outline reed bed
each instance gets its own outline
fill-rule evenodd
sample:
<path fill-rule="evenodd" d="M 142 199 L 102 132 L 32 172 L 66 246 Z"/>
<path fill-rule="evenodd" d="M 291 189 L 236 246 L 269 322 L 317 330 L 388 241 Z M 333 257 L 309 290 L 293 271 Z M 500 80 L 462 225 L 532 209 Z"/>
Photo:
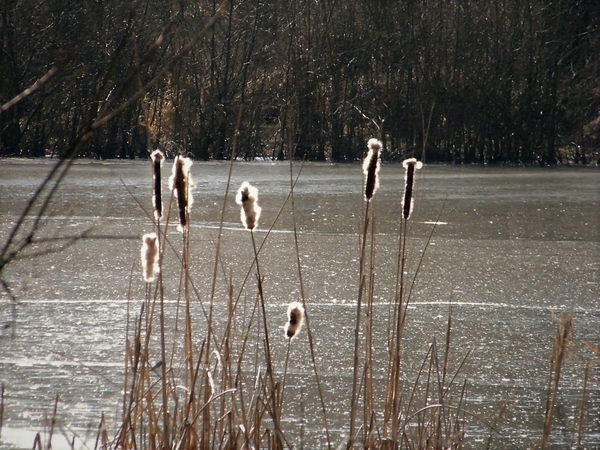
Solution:
<path fill-rule="evenodd" d="M 393 312 L 385 318 L 374 316 L 376 260 L 375 202 L 379 181 L 381 142 L 372 138 L 367 144 L 368 152 L 363 165 L 365 177 L 357 288 L 355 338 L 348 432 L 344 442 L 332 442 L 309 319 L 310 305 L 304 297 L 299 248 L 296 244 L 300 298 L 288 304 L 283 332 L 274 333 L 269 327 L 265 279 L 260 254 L 269 237 L 269 232 L 260 243 L 255 232 L 259 225 L 261 210 L 258 201 L 258 189 L 247 181 L 241 184 L 235 198 L 240 208 L 240 222 L 249 234 L 247 245 L 252 256 L 247 262 L 247 273 L 241 286 L 230 286 L 228 299 L 217 299 L 212 292 L 207 306 L 206 296 L 194 290 L 189 259 L 191 189 L 191 162 L 179 156 L 175 159 L 169 184 L 172 195 L 165 203 L 160 199 L 160 169 L 163 156 L 153 153 L 153 182 L 154 232 L 144 235 L 142 249 L 143 278 L 147 286 L 144 306 L 133 322 L 133 330 L 127 342 L 127 384 L 121 429 L 112 441 L 103 441 L 102 446 L 125 448 L 267 448 L 280 449 L 298 447 L 298 436 L 291 436 L 281 425 L 286 403 L 286 382 L 295 338 L 306 329 L 311 349 L 314 378 L 320 400 L 326 447 L 398 448 L 426 442 L 428 447 L 461 446 L 465 419 L 462 410 L 464 397 L 451 404 L 448 393 L 458 375 L 447 371 L 451 327 L 449 318 L 445 354 L 441 359 L 434 340 L 413 387 L 405 393 L 401 384 L 402 339 L 413 280 L 407 280 L 407 237 L 414 196 L 415 171 L 423 165 L 414 159 L 404 161 L 405 181 L 399 225 L 397 271 Z M 158 365 L 151 363 L 150 344 L 158 305 L 164 305 L 162 286 L 165 281 L 161 267 L 169 243 L 181 266 L 179 285 L 181 308 L 173 336 L 166 336 L 162 307 L 159 313 L 160 353 L 163 357 Z M 373 359 L 374 320 L 380 323 L 384 318 L 388 324 L 387 384 L 374 382 L 373 365 L 382 363 Z M 167 240 L 169 223 L 161 224 L 159 205 L 174 209 L 182 239 L 180 246 Z M 212 312 L 215 300 L 227 302 L 228 317 L 225 329 L 216 326 Z M 273 360 L 272 337 L 288 340 L 282 372 L 274 370 L 283 363 Z M 191 306 L 203 308 L 206 323 L 198 326 L 206 333 L 200 338 L 194 331 Z M 221 265 L 219 234 L 215 247 L 215 278 Z M 290 193 L 288 200 L 294 215 L 294 181 L 290 165 Z M 158 256 L 153 243 L 162 243 Z"/>
<path fill-rule="evenodd" d="M 303 433 L 293 433 L 286 426 L 286 414 L 292 405 L 304 415 L 304 404 L 291 405 L 298 397 L 289 395 L 289 370 L 298 362 L 293 357 L 299 334 L 305 333 L 310 353 L 310 369 L 319 411 L 312 415 L 320 417 L 324 448 L 413 449 L 468 449 L 468 426 L 473 423 L 489 429 L 488 449 L 497 441 L 503 449 L 511 446 L 496 423 L 489 423 L 469 412 L 467 401 L 468 384 L 460 372 L 470 353 L 455 355 L 452 346 L 454 312 L 449 308 L 442 343 L 434 337 L 422 358 L 416 377 L 408 383 L 404 380 L 404 364 L 409 352 L 403 341 L 410 318 L 408 309 L 421 264 L 435 230 L 433 226 L 416 260 L 409 261 L 409 238 L 417 190 L 416 175 L 422 164 L 413 157 L 404 161 L 404 189 L 399 195 L 400 210 L 392 305 L 385 316 L 376 306 L 377 258 L 376 204 L 382 143 L 371 138 L 364 164 L 364 198 L 358 245 L 357 287 L 353 329 L 354 345 L 351 383 L 347 386 L 349 413 L 343 439 L 334 440 L 330 426 L 330 415 L 322 384 L 318 353 L 310 320 L 311 306 L 305 295 L 293 192 L 300 173 L 294 179 L 290 162 L 290 191 L 273 224 L 266 225 L 264 233 L 256 234 L 260 224 L 259 188 L 246 181 L 240 186 L 234 199 L 240 207 L 240 226 L 248 236 L 238 253 L 248 256 L 241 281 L 230 273 L 221 253 L 225 204 L 230 201 L 232 162 L 217 236 L 214 241 L 213 276 L 209 292 L 198 291 L 190 249 L 193 201 L 192 160 L 178 155 L 173 162 L 168 194 L 163 198 L 161 170 L 165 159 L 160 150 L 152 153 L 152 192 L 148 199 L 153 209 L 148 215 L 151 231 L 143 235 L 141 245 L 141 276 L 134 275 L 131 283 L 145 283 L 145 299 L 137 311 L 131 311 L 125 346 L 123 391 L 120 426 L 115 432 L 108 431 L 104 415 L 100 419 L 93 447 L 99 449 L 267 449 L 304 448 Z M 299 297 L 270 306 L 268 277 L 260 256 L 280 213 L 291 212 L 294 225 L 294 247 Z M 564 316 L 557 325 L 548 383 L 547 401 L 540 448 L 550 447 L 554 411 L 558 402 L 561 375 L 572 335 L 571 316 Z M 174 321 L 166 321 L 164 284 L 177 285 L 177 312 Z M 577 426 L 579 444 L 585 427 L 589 368 L 588 363 Z M 375 327 L 386 329 L 386 360 L 374 359 Z M 277 330 L 272 327 L 268 315 L 277 306 L 286 319 Z M 168 257 L 179 269 L 179 277 L 166 277 L 163 269 Z M 273 339 L 285 342 L 285 356 L 282 361 L 274 356 Z M 51 448 L 53 425 L 44 446 L 38 434 L 33 448 Z M 225 280 L 227 295 L 219 294 L 215 286 L 219 277 Z M 216 319 L 215 304 L 227 311 L 226 321 Z M 179 232 L 179 242 L 168 232 L 175 226 Z M 0 424 L 1 428 L 4 390 L 0 395 Z M 385 371 L 384 381 L 374 375 Z M 57 397 L 52 418 L 56 417 Z"/>

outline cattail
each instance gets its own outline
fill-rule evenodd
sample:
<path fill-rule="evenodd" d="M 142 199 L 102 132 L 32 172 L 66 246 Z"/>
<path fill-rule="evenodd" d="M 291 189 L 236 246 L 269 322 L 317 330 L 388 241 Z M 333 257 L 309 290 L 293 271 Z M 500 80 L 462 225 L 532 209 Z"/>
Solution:
<path fill-rule="evenodd" d="M 156 233 L 152 232 L 152 233 L 145 234 L 141 237 L 143 242 L 141 252 L 141 259 L 144 279 L 146 282 L 150 282 L 154 281 L 155 275 L 160 272 L 158 253 L 158 237 Z"/>
<path fill-rule="evenodd" d="M 367 201 L 371 200 L 379 186 L 378 173 L 380 169 L 380 151 L 382 148 L 382 143 L 378 140 L 372 137 L 367 143 L 369 150 L 367 155 L 363 163 L 363 171 L 366 176 L 365 199 Z"/>
<path fill-rule="evenodd" d="M 416 169 L 421 169 L 423 165 L 422 162 L 418 161 L 414 158 L 410 158 L 403 161 L 403 166 L 406 170 L 405 177 L 405 188 L 404 195 L 402 203 L 403 217 L 406 220 L 408 220 L 412 212 L 413 206 L 413 195 L 412 195 L 414 179 L 414 173 Z"/>
<path fill-rule="evenodd" d="M 257 204 L 258 196 L 258 190 L 247 181 L 243 182 L 238 191 L 236 197 L 236 201 L 241 207 L 241 220 L 247 230 L 253 230 L 256 226 L 260 216 L 261 210 L 260 206 Z"/>
<path fill-rule="evenodd" d="M 193 185 L 190 170 L 193 161 L 188 157 L 177 156 L 174 161 L 171 177 L 169 179 L 169 186 L 177 199 L 179 218 L 179 223 L 178 230 L 183 232 L 187 225 L 187 219 L 193 203 L 193 197 L 191 193 Z"/>
<path fill-rule="evenodd" d="M 153 195 L 152 199 L 154 211 L 154 216 L 157 221 L 162 218 L 162 207 L 161 184 L 161 168 L 164 157 L 163 153 L 159 150 L 154 150 L 151 155 L 151 159 L 153 164 Z"/>
<path fill-rule="evenodd" d="M 293 302 L 289 304 L 287 312 L 288 317 L 288 321 L 284 327 L 285 334 L 288 339 L 294 338 L 301 328 L 304 320 L 304 308 L 300 302 Z"/>

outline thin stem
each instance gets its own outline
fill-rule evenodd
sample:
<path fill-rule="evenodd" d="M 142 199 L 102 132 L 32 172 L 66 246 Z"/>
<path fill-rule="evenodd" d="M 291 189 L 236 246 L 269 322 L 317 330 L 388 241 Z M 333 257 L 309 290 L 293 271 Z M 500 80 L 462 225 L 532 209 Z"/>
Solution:
<path fill-rule="evenodd" d="M 157 279 L 157 286 L 159 290 L 160 310 L 160 318 L 159 316 L 160 326 L 161 366 L 161 385 L 163 409 L 163 449 L 165 450 L 171 447 L 170 430 L 170 426 L 168 418 L 168 397 L 166 371 L 167 369 L 165 331 L 164 291 L 163 278 L 163 247 L 161 244 L 161 239 L 160 218 L 156 220 L 157 233 L 157 243 L 159 251 L 158 257 L 159 259 L 159 271 Z"/>
<path fill-rule="evenodd" d="M 590 363 L 589 360 L 586 364 L 584 375 L 584 380 L 580 410 L 578 428 L 578 435 L 577 444 L 576 448 L 581 448 L 581 442 L 583 430 L 584 420 L 586 407 L 586 403 L 588 394 L 588 384 L 590 369 Z"/>
<path fill-rule="evenodd" d="M 279 410 L 280 414 L 281 414 L 284 397 L 284 395 L 286 384 L 287 375 L 289 359 L 291 344 L 291 340 L 292 339 L 288 338 L 284 368 L 283 374 L 283 378 L 281 384 L 281 392 L 279 400 Z"/>
<path fill-rule="evenodd" d="M 374 206 L 371 210 L 371 217 L 370 262 L 367 289 L 367 303 L 366 307 L 367 313 L 367 320 L 365 338 L 365 375 L 364 394 L 365 398 L 364 403 L 364 421 L 365 441 L 368 447 L 372 446 L 367 440 L 372 430 L 369 424 L 372 423 L 373 413 L 373 362 L 372 358 L 373 336 L 373 311 L 375 267 L 375 245 Z"/>
<path fill-rule="evenodd" d="M 277 412 L 277 405 L 275 393 L 276 391 L 272 366 L 272 361 L 269 337 L 265 303 L 262 283 L 262 279 L 258 257 L 256 242 L 253 230 L 250 230 L 255 259 L 257 274 L 258 293 L 260 298 L 261 308 L 265 338 L 265 348 L 267 368 L 267 376 L 271 392 L 272 410 L 272 417 L 277 439 L 276 443 L 276 448 L 283 448 L 282 439 L 281 440 L 282 433 L 280 427 L 279 418 Z"/>
<path fill-rule="evenodd" d="M 357 304 L 356 309 L 356 315 L 354 343 L 354 352 L 353 375 L 351 402 L 349 439 L 347 447 L 348 449 L 352 448 L 355 437 L 355 429 L 356 415 L 358 406 L 359 390 L 358 384 L 359 380 L 359 357 L 360 335 L 360 330 L 362 306 L 362 300 L 364 289 L 364 263 L 366 248 L 367 233 L 369 226 L 369 208 L 370 202 L 367 202 L 366 205 L 360 257 L 359 268 L 359 287 Z"/>
<path fill-rule="evenodd" d="M 404 274 L 406 263 L 406 249 L 407 221 L 402 219 L 401 234 L 401 239 L 402 243 L 401 248 L 400 281 L 398 296 L 397 300 L 398 308 L 398 313 L 396 319 L 396 332 L 394 344 L 395 344 L 394 352 L 392 356 L 393 363 L 392 370 L 392 378 L 391 380 L 393 387 L 391 398 L 392 414 L 392 441 L 396 443 L 398 430 L 398 423 L 400 408 L 400 395 L 399 397 L 400 384 L 401 343 L 405 320 L 407 305 L 403 306 L 404 290 Z"/>

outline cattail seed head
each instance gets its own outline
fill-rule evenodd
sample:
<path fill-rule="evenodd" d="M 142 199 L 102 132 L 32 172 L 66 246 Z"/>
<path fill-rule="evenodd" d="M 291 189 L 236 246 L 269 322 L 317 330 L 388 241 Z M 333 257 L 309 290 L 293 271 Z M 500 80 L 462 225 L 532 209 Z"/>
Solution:
<path fill-rule="evenodd" d="M 188 216 L 193 202 L 193 197 L 191 193 L 193 186 L 190 170 L 193 161 L 188 157 L 177 156 L 174 161 L 171 177 L 169 179 L 169 187 L 173 192 L 177 200 L 179 216 L 179 223 L 178 230 L 183 232 L 187 225 Z"/>
<path fill-rule="evenodd" d="M 382 148 L 382 144 L 379 140 L 372 138 L 368 141 L 367 145 L 369 149 L 368 153 L 363 163 L 363 171 L 366 177 L 365 190 L 365 200 L 367 201 L 371 200 L 379 186 L 378 174 L 380 169 L 380 152 Z"/>
<path fill-rule="evenodd" d="M 248 182 L 244 181 L 237 192 L 236 201 L 241 207 L 241 211 L 240 215 L 242 223 L 247 230 L 253 230 L 257 225 L 260 216 L 261 210 L 260 206 L 257 204 L 258 196 L 258 190 Z"/>
<path fill-rule="evenodd" d="M 154 213 L 155 220 L 159 221 L 162 217 L 162 206 L 161 183 L 161 168 L 164 157 L 163 153 L 159 150 L 152 151 L 151 157 L 153 168 L 153 196 L 152 198 Z"/>
<path fill-rule="evenodd" d="M 157 233 L 151 233 L 145 234 L 141 237 L 143 242 L 141 252 L 141 259 L 144 279 L 146 282 L 150 282 L 154 281 L 155 275 L 160 272 L 158 253 L 158 240 Z"/>
<path fill-rule="evenodd" d="M 294 338 L 300 330 L 303 324 L 304 318 L 304 308 L 300 302 L 293 302 L 289 304 L 287 312 L 288 321 L 284 327 L 285 334 L 288 339 Z"/>
<path fill-rule="evenodd" d="M 412 212 L 413 206 L 413 190 L 414 176 L 415 170 L 423 168 L 422 162 L 418 161 L 414 158 L 410 158 L 403 161 L 403 166 L 406 170 L 405 175 L 405 189 L 402 204 L 402 214 L 404 219 L 408 220 Z"/>

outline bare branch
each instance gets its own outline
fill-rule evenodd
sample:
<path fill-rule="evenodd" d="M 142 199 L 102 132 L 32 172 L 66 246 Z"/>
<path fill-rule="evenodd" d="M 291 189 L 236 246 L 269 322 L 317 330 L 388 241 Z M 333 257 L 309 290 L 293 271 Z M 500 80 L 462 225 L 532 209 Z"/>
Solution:
<path fill-rule="evenodd" d="M 58 73 L 59 69 L 57 65 L 54 65 L 47 73 L 40 78 L 32 85 L 6 103 L 0 106 L 0 114 L 10 109 L 19 102 L 40 89 L 57 73 Z"/>

